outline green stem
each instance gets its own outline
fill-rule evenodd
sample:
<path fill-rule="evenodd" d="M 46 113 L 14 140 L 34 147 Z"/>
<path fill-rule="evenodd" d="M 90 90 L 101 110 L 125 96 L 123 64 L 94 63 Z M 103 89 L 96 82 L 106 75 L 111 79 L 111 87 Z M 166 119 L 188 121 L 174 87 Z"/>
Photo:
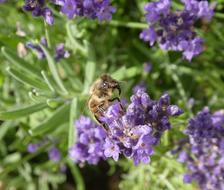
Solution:
<path fill-rule="evenodd" d="M 176 75 L 177 67 L 174 65 L 170 65 L 170 66 L 166 68 L 169 70 L 172 77 L 172 78 L 176 84 L 178 89 L 181 96 L 185 103 L 186 101 L 187 103 L 187 98 L 186 93 L 180 80 L 177 74 Z"/>
<path fill-rule="evenodd" d="M 112 26 L 120 27 L 124 27 L 138 29 L 143 29 L 148 28 L 148 24 L 147 23 L 131 22 L 121 21 L 115 20 L 113 20 L 108 23 L 108 24 Z"/>
<path fill-rule="evenodd" d="M 69 167 L 71 171 L 77 186 L 77 190 L 85 190 L 85 185 L 81 174 L 78 168 L 72 161 L 70 158 L 66 158 L 68 159 L 66 160 Z"/>
<path fill-rule="evenodd" d="M 185 91 L 181 81 L 180 81 L 179 77 L 176 73 L 178 69 L 176 65 L 172 65 L 170 64 L 166 66 L 167 71 L 169 72 L 173 80 L 176 84 L 176 85 L 181 97 L 183 100 L 185 104 L 185 105 L 188 109 L 190 116 L 193 116 L 192 110 L 186 106 L 188 99 Z"/>
<path fill-rule="evenodd" d="M 48 29 L 48 26 L 46 22 L 44 22 L 45 32 L 45 34 L 47 41 L 48 48 L 51 48 L 51 43 Z"/>
<path fill-rule="evenodd" d="M 166 58 L 167 63 L 163 64 L 163 65 L 165 68 L 167 72 L 171 77 L 175 83 L 177 87 L 179 93 L 184 103 L 186 108 L 188 109 L 190 116 L 193 116 L 192 110 L 189 108 L 188 108 L 187 104 L 188 98 L 186 94 L 185 90 L 179 77 L 177 73 L 178 69 L 178 67 L 176 65 L 172 64 L 171 63 L 170 58 L 167 51 L 162 51 Z M 178 61 L 176 61 L 176 63 L 177 65 Z"/>

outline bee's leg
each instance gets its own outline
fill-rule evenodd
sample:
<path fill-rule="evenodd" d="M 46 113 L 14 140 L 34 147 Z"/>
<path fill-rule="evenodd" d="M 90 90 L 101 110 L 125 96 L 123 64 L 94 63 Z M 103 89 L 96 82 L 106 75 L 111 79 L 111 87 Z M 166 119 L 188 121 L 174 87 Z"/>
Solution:
<path fill-rule="evenodd" d="M 108 128 L 108 126 L 104 123 L 101 121 L 100 120 L 95 114 L 94 116 L 95 118 L 99 124 L 103 126 L 103 128 L 107 130 Z"/>
<path fill-rule="evenodd" d="M 102 120 L 101 122 L 100 120 L 95 114 L 94 116 L 95 118 L 99 124 L 102 124 Z"/>
<path fill-rule="evenodd" d="M 121 102 L 119 97 L 116 97 L 108 100 L 111 102 L 112 102 L 116 100 L 120 102 Z"/>
<path fill-rule="evenodd" d="M 116 97 L 112 99 L 109 99 L 110 102 L 112 102 L 116 100 L 118 101 L 120 106 L 122 110 L 124 110 L 123 105 L 122 107 L 121 101 L 119 97 Z"/>
<path fill-rule="evenodd" d="M 120 97 L 121 93 L 121 89 L 120 86 L 117 86 L 118 92 Z"/>
<path fill-rule="evenodd" d="M 116 87 L 112 87 L 114 92 L 115 89 L 118 90 L 119 96 L 120 98 L 121 93 L 121 89 L 119 85 L 114 86 Z"/>

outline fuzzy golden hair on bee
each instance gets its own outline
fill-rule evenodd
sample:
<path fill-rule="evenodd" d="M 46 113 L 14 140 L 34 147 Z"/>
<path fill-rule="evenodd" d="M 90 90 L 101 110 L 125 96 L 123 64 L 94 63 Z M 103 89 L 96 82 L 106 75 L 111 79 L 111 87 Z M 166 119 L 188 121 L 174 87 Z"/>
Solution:
<path fill-rule="evenodd" d="M 90 96 L 88 102 L 88 107 L 89 109 L 95 117 L 97 121 L 101 124 L 100 119 L 99 119 L 102 115 L 115 100 L 119 101 L 120 103 L 120 99 L 119 97 L 121 93 L 121 90 L 119 82 L 111 77 L 109 74 L 102 74 L 92 85 L 89 92 Z M 118 96 L 114 97 L 114 91 L 117 90 L 118 90 Z"/>

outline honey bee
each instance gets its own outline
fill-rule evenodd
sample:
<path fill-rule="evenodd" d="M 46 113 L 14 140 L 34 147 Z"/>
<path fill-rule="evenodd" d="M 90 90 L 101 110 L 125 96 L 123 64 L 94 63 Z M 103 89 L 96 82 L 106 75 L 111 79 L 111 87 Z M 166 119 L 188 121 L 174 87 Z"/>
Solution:
<path fill-rule="evenodd" d="M 114 79 L 109 75 L 108 74 L 104 74 L 100 76 L 100 78 L 95 81 L 92 85 L 89 92 L 90 96 L 89 100 L 88 101 L 88 107 L 89 109 L 93 114 L 98 122 L 104 126 L 106 126 L 100 120 L 100 118 L 103 114 L 108 108 L 112 103 L 113 101 L 118 100 L 120 103 L 120 98 L 118 97 L 113 97 L 114 95 L 114 91 L 118 89 L 119 97 L 121 93 L 121 89 L 118 81 Z"/>

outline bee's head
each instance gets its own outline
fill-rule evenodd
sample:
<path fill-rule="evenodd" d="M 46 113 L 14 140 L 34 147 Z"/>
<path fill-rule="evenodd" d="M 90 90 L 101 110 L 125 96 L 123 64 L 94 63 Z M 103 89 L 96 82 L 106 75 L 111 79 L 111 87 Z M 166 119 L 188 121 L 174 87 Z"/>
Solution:
<path fill-rule="evenodd" d="M 120 95 L 121 91 L 120 86 L 118 81 L 114 79 L 109 75 L 108 74 L 104 74 L 99 78 L 101 78 L 101 82 L 100 87 L 101 89 L 105 89 L 105 90 L 113 88 L 111 89 L 118 89 Z"/>

